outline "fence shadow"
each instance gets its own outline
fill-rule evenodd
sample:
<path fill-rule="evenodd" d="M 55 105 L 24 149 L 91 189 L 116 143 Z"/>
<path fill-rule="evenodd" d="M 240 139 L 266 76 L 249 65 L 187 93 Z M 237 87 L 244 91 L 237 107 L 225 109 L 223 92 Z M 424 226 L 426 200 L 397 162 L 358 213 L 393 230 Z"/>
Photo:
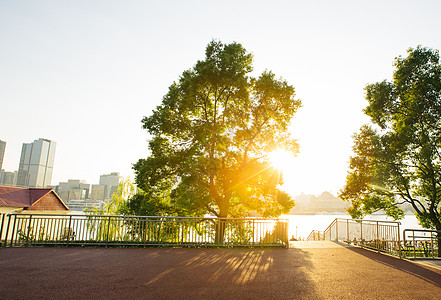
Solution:
<path fill-rule="evenodd" d="M 404 259 L 400 259 L 392 256 L 386 255 L 370 250 L 357 247 L 348 247 L 346 248 L 357 253 L 376 262 L 395 269 L 417 277 L 425 281 L 441 288 L 441 270 L 430 269 Z"/>

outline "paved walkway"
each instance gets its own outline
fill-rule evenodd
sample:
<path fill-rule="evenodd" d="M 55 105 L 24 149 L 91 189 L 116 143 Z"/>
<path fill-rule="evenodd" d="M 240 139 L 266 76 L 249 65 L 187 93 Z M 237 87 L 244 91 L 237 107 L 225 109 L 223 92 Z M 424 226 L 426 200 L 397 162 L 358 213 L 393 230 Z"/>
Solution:
<path fill-rule="evenodd" d="M 148 248 L 144 249 L 128 248 L 0 248 L 0 299 L 207 299 L 441 299 L 441 269 L 433 268 L 354 247 L 350 247 L 330 242 L 294 242 L 291 249 L 164 249 Z"/>

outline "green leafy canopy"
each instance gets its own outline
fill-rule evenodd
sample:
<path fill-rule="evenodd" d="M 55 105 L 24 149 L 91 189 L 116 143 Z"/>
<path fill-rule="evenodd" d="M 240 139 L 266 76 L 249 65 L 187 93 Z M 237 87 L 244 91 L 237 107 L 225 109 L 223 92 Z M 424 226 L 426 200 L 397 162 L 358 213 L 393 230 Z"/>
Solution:
<path fill-rule="evenodd" d="M 440 206 L 441 189 L 441 70 L 438 51 L 419 46 L 415 49 L 409 49 L 407 57 L 399 57 L 395 59 L 395 70 L 392 82 L 385 81 L 366 85 L 366 97 L 368 104 L 364 111 L 372 120 L 372 124 L 363 126 L 358 134 L 354 134 L 354 155 L 351 159 L 346 184 L 339 197 L 351 202 L 352 206 L 349 211 L 353 217 L 360 217 L 383 208 L 390 215 L 397 219 L 405 215 L 399 204 L 407 203 L 412 206 L 423 226 L 441 230 Z"/>
<path fill-rule="evenodd" d="M 208 213 L 221 217 L 235 217 L 251 215 L 256 213 L 262 216 L 277 216 L 289 210 L 295 204 L 289 195 L 278 188 L 284 182 L 280 172 L 271 167 L 267 154 L 281 147 L 294 153 L 298 152 L 298 145 L 288 132 L 289 123 L 301 104 L 300 100 L 295 99 L 295 89 L 282 79 L 278 79 L 271 71 L 265 71 L 257 78 L 250 77 L 253 58 L 239 43 L 224 44 L 219 41 L 211 41 L 206 48 L 205 59 L 197 62 L 193 68 L 183 72 L 178 81 L 173 83 L 161 103 L 150 116 L 142 118 L 143 128 L 147 130 L 152 137 L 149 143 L 150 155 L 134 164 L 137 185 L 142 191 L 135 197 L 139 210 L 133 212 L 147 214 L 152 211 L 177 215 L 203 215 Z"/>

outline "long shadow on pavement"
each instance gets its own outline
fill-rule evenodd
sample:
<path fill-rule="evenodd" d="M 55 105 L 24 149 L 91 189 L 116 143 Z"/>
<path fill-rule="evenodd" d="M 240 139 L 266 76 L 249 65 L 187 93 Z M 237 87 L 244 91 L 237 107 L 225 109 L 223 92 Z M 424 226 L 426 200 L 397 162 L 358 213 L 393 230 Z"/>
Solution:
<path fill-rule="evenodd" d="M 9 299 L 79 299 L 115 299 L 128 298 L 155 299 L 287 299 L 320 299 L 315 286 L 307 274 L 313 267 L 309 261 L 307 252 L 297 249 L 154 249 L 46 248 L 2 248 L 0 252 L 0 294 Z"/>
<path fill-rule="evenodd" d="M 441 270 L 439 270 L 423 267 L 419 265 L 409 261 L 400 259 L 392 256 L 382 254 L 369 250 L 356 247 L 350 247 L 346 248 L 357 253 L 376 262 L 398 270 L 417 277 L 427 282 L 435 285 L 441 288 Z"/>

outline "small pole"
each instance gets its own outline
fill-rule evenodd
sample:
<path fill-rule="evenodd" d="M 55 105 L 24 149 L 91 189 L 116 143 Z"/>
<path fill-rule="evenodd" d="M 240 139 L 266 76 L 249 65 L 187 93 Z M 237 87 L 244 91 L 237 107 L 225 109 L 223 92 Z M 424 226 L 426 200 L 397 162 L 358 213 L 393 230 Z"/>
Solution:
<path fill-rule="evenodd" d="M 432 258 L 434 258 L 434 254 L 433 241 L 434 243 L 433 234 L 435 232 L 430 232 L 431 238 L 430 245 L 431 243 L 431 248 Z"/>
<path fill-rule="evenodd" d="M 109 235 L 110 229 L 110 221 L 111 217 L 109 215 L 108 220 L 107 232 L 106 241 L 106 249 L 108 246 Z"/>
<path fill-rule="evenodd" d="M 0 244 L 2 244 L 2 240 L 3 228 L 5 224 L 4 223 L 6 214 L 0 214 L 2 217 L 1 225 L 0 230 Z"/>
<path fill-rule="evenodd" d="M 253 229 L 253 233 L 252 246 L 254 249 L 255 243 L 255 236 L 254 238 L 255 234 L 255 221 L 253 218 L 252 222 L 253 226 L 252 225 Z"/>
<path fill-rule="evenodd" d="M 11 219 L 11 214 L 6 215 L 8 216 L 8 224 L 7 226 L 5 240 L 4 246 L 5 248 L 7 244 L 8 234 L 9 234 L 9 230 Z M 12 236 L 11 238 L 11 247 L 12 245 Z"/>
<path fill-rule="evenodd" d="M 401 260 L 402 256 L 401 251 L 401 247 L 400 232 L 400 224 L 399 222 L 397 223 L 398 227 L 397 226 L 398 234 L 397 232 L 398 237 L 399 251 L 399 257 Z"/>
<path fill-rule="evenodd" d="M 70 237 L 71 225 L 72 215 L 69 216 L 69 220 L 68 231 L 66 237 L 66 247 L 68 247 L 70 238 L 68 237 Z"/>
<path fill-rule="evenodd" d="M 377 239 L 376 244 L 377 251 L 378 253 L 380 252 L 379 245 L 380 247 L 379 236 L 379 223 L 377 220 L 376 225 L 376 241 Z"/>
<path fill-rule="evenodd" d="M 28 246 L 29 234 L 31 226 L 32 216 L 33 215 L 30 215 L 29 220 L 29 222 L 27 230 L 26 243 L 26 247 Z"/>
<path fill-rule="evenodd" d="M 413 250 L 414 254 L 414 258 L 416 258 L 416 254 L 415 247 L 416 249 L 415 238 L 415 231 L 412 231 L 413 244 L 414 252 Z"/>

